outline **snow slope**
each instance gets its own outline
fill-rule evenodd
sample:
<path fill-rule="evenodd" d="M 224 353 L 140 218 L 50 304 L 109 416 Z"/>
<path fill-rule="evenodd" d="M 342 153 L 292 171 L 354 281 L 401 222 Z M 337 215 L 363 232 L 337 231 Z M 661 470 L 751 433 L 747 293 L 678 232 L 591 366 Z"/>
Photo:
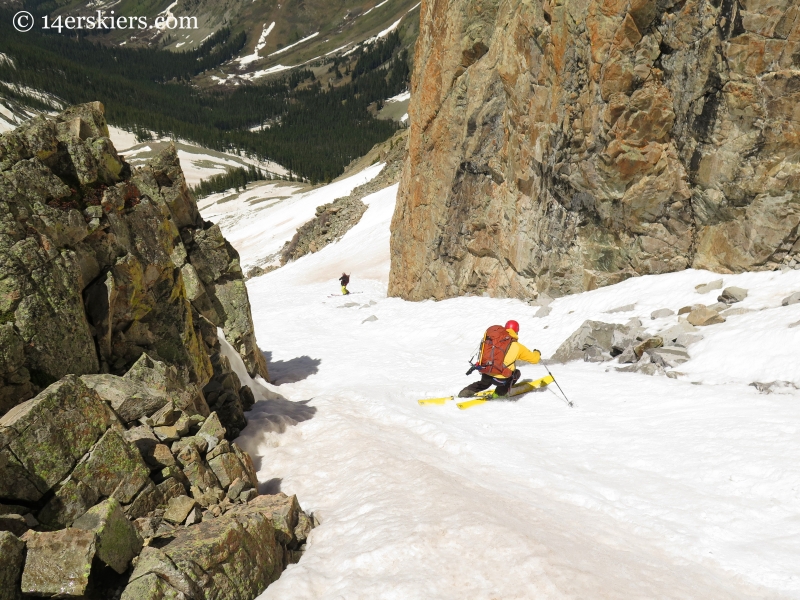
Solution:
<path fill-rule="evenodd" d="M 414 303 L 386 297 L 389 263 L 389 229 L 396 193 L 396 185 L 364 199 L 369 207 L 361 221 L 338 242 L 248 283 L 259 342 L 270 358 L 271 389 L 295 402 L 257 401 L 239 443 L 254 455 L 264 489 L 295 494 L 323 523 L 311 533 L 306 554 L 259 598 L 454 598 L 800 598 L 800 436 L 800 391 L 788 387 L 782 394 L 762 395 L 748 383 L 780 379 L 800 384 L 800 304 L 782 307 L 780 299 L 800 289 L 800 271 L 726 276 L 697 271 L 636 278 L 611 287 L 556 300 L 548 317 L 535 318 L 536 308 L 519 301 L 473 297 Z M 511 402 L 490 403 L 462 412 L 453 405 L 420 407 L 415 399 L 455 392 L 475 378 L 464 376 L 468 359 L 486 326 L 513 318 L 521 323 L 521 341 L 549 356 L 585 319 L 624 322 L 636 315 L 655 331 L 678 317 L 651 320 L 651 310 L 714 302 L 718 292 L 698 295 L 694 285 L 720 278 L 751 290 L 741 307 L 754 310 L 702 330 L 706 338 L 692 347 L 678 379 L 616 372 L 613 363 L 552 365 L 553 373 L 576 406 L 570 410 L 552 387 Z M 273 211 L 250 212 L 236 222 L 228 214 L 225 233 L 249 261 L 271 251 L 288 233 L 287 219 L 301 220 L 337 194 L 322 189 Z M 350 297 L 332 297 L 342 270 L 352 274 Z M 522 376 L 539 377 L 546 373 L 542 365 L 525 365 Z M 609 314 L 605 311 L 635 303 L 632 311 Z"/>
<path fill-rule="evenodd" d="M 225 172 L 230 168 L 246 168 L 251 165 L 260 168 L 264 171 L 283 176 L 290 174 L 285 168 L 271 161 L 263 161 L 253 158 L 214 150 L 200 146 L 188 141 L 178 139 L 175 143 L 183 172 L 188 185 L 195 186 L 202 180 Z M 134 134 L 116 127 L 109 126 L 109 135 L 117 150 L 131 164 L 136 167 L 141 166 L 160 152 L 173 140 L 167 137 L 141 142 L 137 141 Z"/>
<path fill-rule="evenodd" d="M 216 194 L 203 199 L 198 204 L 204 217 L 217 223 L 226 237 L 239 252 L 241 264 L 246 271 L 248 267 L 272 263 L 286 241 L 290 240 L 299 227 L 314 217 L 316 207 L 348 195 L 356 187 L 368 182 L 380 172 L 384 164 L 376 164 L 352 176 L 323 187 L 307 190 L 299 184 L 275 183 L 269 182 L 260 184 L 241 194 L 235 196 L 229 193 Z"/>

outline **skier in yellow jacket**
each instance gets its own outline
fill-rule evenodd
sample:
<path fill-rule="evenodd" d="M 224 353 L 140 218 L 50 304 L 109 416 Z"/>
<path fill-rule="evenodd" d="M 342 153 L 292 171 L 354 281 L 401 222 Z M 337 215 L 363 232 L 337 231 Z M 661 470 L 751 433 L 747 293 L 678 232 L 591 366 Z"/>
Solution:
<path fill-rule="evenodd" d="M 506 331 L 513 340 L 510 345 L 503 359 L 503 363 L 512 373 L 510 377 L 483 374 L 480 380 L 466 387 L 458 393 L 459 397 L 470 397 L 483 390 L 487 389 L 493 385 L 497 385 L 492 397 L 503 397 L 507 395 L 512 385 L 518 381 L 521 375 L 515 364 L 517 360 L 534 364 L 540 362 L 541 354 L 538 350 L 530 350 L 518 341 L 519 325 L 517 321 L 511 320 L 505 324 Z"/>
<path fill-rule="evenodd" d="M 345 273 L 343 273 L 339 280 L 341 284 L 341 287 L 342 295 L 347 295 L 350 293 L 347 289 L 347 285 L 349 284 L 349 275 Z"/>

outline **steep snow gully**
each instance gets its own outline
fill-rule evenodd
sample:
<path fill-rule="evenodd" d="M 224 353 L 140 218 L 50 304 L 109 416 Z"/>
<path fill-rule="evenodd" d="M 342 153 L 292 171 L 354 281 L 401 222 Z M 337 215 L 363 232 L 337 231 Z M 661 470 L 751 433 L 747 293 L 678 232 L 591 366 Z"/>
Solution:
<path fill-rule="evenodd" d="M 800 271 L 724 275 L 693 271 L 635 278 L 614 286 L 556 300 L 548 317 L 535 317 L 538 308 L 516 300 L 471 297 L 414 303 L 386 297 L 389 263 L 389 228 L 397 190 L 396 185 L 365 198 L 369 207 L 362 220 L 337 243 L 248 282 L 259 342 L 269 355 L 273 383 L 266 386 L 291 401 L 267 400 L 256 403 L 239 443 L 254 455 L 268 488 L 298 495 L 323 524 L 312 532 L 305 555 L 259 598 L 389 599 L 634 598 L 800 598 L 800 394 L 799 387 L 800 303 L 782 307 L 781 299 L 800 289 Z M 739 314 L 704 329 L 676 379 L 615 371 L 616 363 L 574 362 L 550 367 L 576 407 L 570 410 L 551 387 L 510 402 L 490 403 L 462 412 L 453 405 L 420 407 L 417 398 L 453 393 L 468 383 L 466 362 L 487 326 L 513 318 L 521 323 L 521 341 L 548 356 L 586 319 L 623 323 L 636 316 L 653 332 L 665 326 L 667 319 L 650 319 L 653 310 L 715 301 L 718 290 L 699 295 L 694 286 L 718 279 L 750 290 Z M 308 212 L 366 180 L 361 174 L 333 186 L 276 202 L 243 205 L 240 219 L 228 213 L 221 223 L 225 234 L 241 249 L 244 268 L 277 249 L 276 226 L 288 240 L 291 204 Z M 332 297 L 342 270 L 352 274 L 350 297 Z M 791 381 L 771 394 L 760 393 L 750 382 Z M 525 377 L 544 375 L 541 365 L 521 367 Z M 634 304 L 628 311 L 606 313 L 614 308 Z"/>

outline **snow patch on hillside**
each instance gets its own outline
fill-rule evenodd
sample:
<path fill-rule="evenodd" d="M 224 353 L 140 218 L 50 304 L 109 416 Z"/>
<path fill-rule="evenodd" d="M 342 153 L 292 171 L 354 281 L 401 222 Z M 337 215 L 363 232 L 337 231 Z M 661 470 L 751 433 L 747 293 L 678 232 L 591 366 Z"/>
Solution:
<path fill-rule="evenodd" d="M 383 0 L 383 1 L 373 7 L 369 9 L 360 16 L 365 16 L 374 10 L 386 4 L 389 0 Z"/>
<path fill-rule="evenodd" d="M 281 176 L 288 176 L 288 170 L 274 162 L 236 154 L 216 151 L 201 147 L 186 140 L 175 140 L 178 156 L 188 186 L 195 186 L 202 180 L 224 172 L 230 168 L 247 167 L 251 165 L 273 174 Z M 155 138 L 144 142 L 137 141 L 134 134 L 113 126 L 109 126 L 110 139 L 119 153 L 124 155 L 125 159 L 134 166 L 141 166 L 162 150 L 165 146 L 173 141 L 168 137 Z"/>
<path fill-rule="evenodd" d="M 268 27 L 265 23 L 262 32 L 252 54 L 236 59 L 239 63 L 241 68 L 259 59 L 259 53 L 266 45 L 266 39 L 274 28 L 276 23 L 272 22 Z"/>
<path fill-rule="evenodd" d="M 15 92 L 20 95 L 34 99 L 44 103 L 55 110 L 61 110 L 65 105 L 64 101 L 52 94 L 46 93 L 31 87 L 20 84 L 0 81 L 0 85 Z"/>
<path fill-rule="evenodd" d="M 316 207 L 348 195 L 354 188 L 372 180 L 384 166 L 381 162 L 357 174 L 326 186 L 298 193 L 298 189 L 282 182 L 277 184 L 267 183 L 253 188 L 236 199 L 237 204 L 232 204 L 223 193 L 204 198 L 199 205 L 205 218 L 218 224 L 223 234 L 239 251 L 242 268 L 246 271 L 250 267 L 257 265 L 263 266 L 276 263 L 278 253 L 285 243 L 290 240 L 299 227 L 314 217 Z"/>
<path fill-rule="evenodd" d="M 0 102 L 0 133 L 1 133 L 15 129 L 21 123 L 35 115 L 20 108 L 22 107 L 16 107 L 16 110 L 12 110 Z"/>
<path fill-rule="evenodd" d="M 406 91 L 387 99 L 386 102 L 391 103 L 408 101 L 411 97 L 410 91 Z"/>
<path fill-rule="evenodd" d="M 380 32 L 374 36 L 365 40 L 364 44 L 370 44 L 389 35 L 392 32 L 398 27 L 402 20 L 402 17 L 387 28 Z"/>
<path fill-rule="evenodd" d="M 279 64 L 272 67 L 262 70 L 257 71 L 250 74 L 242 77 L 246 79 L 253 80 L 257 79 L 270 74 L 287 70 L 294 68 L 293 66 L 287 66 Z"/>
<path fill-rule="evenodd" d="M 343 50 L 352 44 L 352 42 L 348 42 L 348 43 L 335 49 L 331 51 L 326 53 L 324 56 L 329 56 L 329 55 L 337 53 Z"/>
<path fill-rule="evenodd" d="M 114 146 L 118 153 L 122 153 L 133 147 L 138 145 L 140 143 L 136 138 L 135 134 L 114 126 L 108 125 L 109 132 L 109 136 Z"/>
<path fill-rule="evenodd" d="M 179 0 L 175 0 L 166 8 L 156 16 L 164 17 L 160 21 L 151 27 L 160 31 L 164 31 L 168 28 L 167 22 L 173 22 L 176 18 L 172 11 L 178 4 Z"/>
<path fill-rule="evenodd" d="M 320 32 L 316 32 L 290 45 L 280 49 L 273 52 L 267 55 L 271 57 L 289 50 L 290 49 L 297 46 L 318 36 Z"/>

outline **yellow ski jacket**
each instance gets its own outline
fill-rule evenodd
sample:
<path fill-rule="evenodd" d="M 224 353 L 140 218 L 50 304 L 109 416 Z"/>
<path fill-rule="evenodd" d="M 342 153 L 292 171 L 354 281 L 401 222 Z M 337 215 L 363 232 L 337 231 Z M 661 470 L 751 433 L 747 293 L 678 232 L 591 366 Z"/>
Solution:
<path fill-rule="evenodd" d="M 532 351 L 517 341 L 518 337 L 517 333 L 510 329 L 506 330 L 515 341 L 512 342 L 508 350 L 503 361 L 506 366 L 513 371 L 516 367 L 515 362 L 519 360 L 533 364 L 539 363 L 541 355 L 538 350 Z M 503 377 L 495 374 L 494 378 L 499 379 L 506 379 Z"/>

